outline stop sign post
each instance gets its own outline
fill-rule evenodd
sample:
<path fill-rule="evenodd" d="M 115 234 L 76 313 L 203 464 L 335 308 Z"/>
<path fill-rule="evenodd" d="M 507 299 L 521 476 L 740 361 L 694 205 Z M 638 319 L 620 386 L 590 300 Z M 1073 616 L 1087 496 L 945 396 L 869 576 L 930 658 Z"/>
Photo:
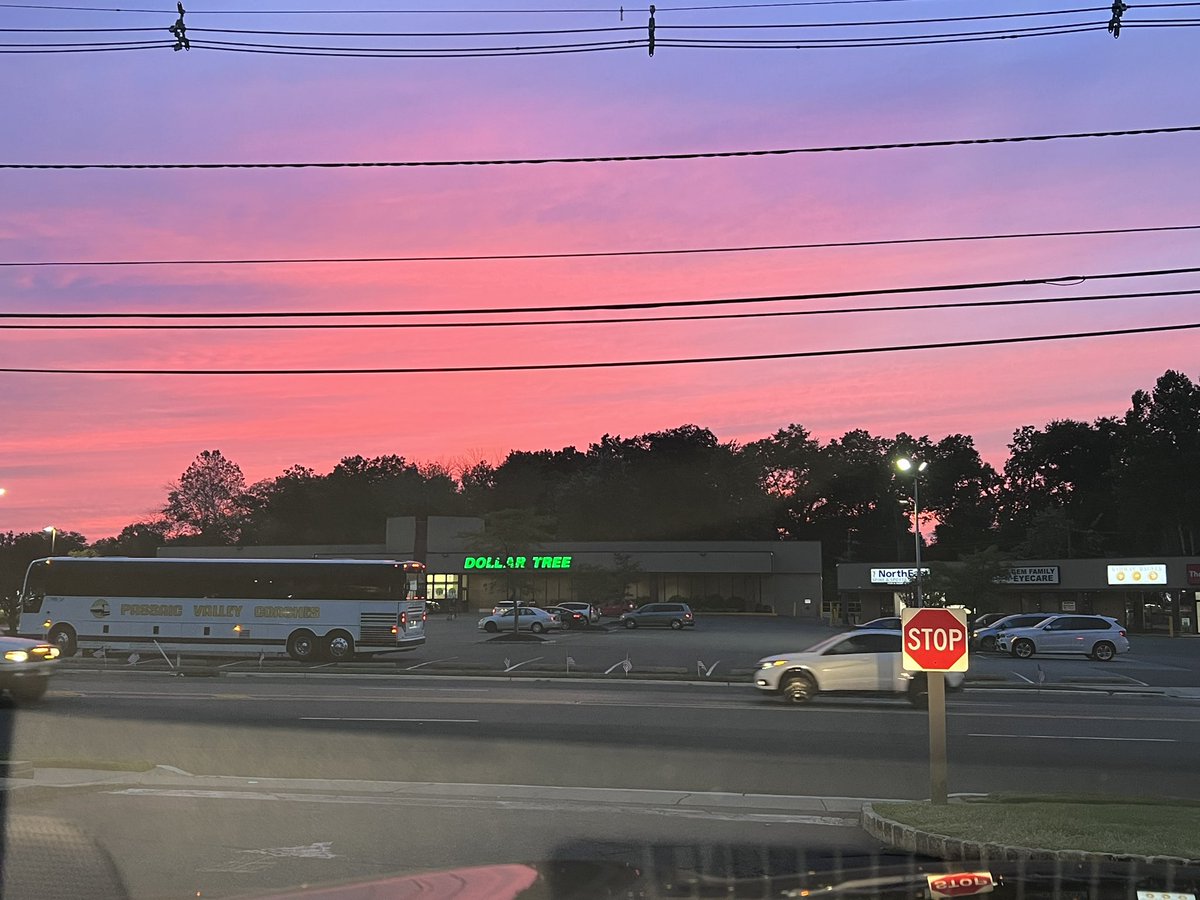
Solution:
<path fill-rule="evenodd" d="M 947 798 L 945 672 L 965 672 L 968 668 L 968 631 L 965 611 L 932 607 L 904 608 L 901 613 L 902 635 L 902 666 L 905 671 L 925 674 L 928 692 L 928 713 L 930 746 L 931 803 L 946 804 Z"/>

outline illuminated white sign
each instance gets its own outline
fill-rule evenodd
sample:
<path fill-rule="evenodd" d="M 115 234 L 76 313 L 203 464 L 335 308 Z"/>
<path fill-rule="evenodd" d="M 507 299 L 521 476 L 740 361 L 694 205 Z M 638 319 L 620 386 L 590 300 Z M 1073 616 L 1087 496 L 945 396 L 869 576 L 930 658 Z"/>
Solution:
<path fill-rule="evenodd" d="M 906 585 L 914 581 L 917 577 L 917 569 L 913 567 L 905 567 L 901 568 L 870 568 L 870 580 L 871 584 Z M 930 576 L 930 569 L 922 567 L 920 573 L 922 577 Z"/>
<path fill-rule="evenodd" d="M 1107 580 L 1109 585 L 1130 586 L 1160 586 L 1165 585 L 1167 578 L 1167 570 L 1165 565 L 1157 564 L 1148 564 L 1144 565 L 1108 565 L 1107 570 Z"/>

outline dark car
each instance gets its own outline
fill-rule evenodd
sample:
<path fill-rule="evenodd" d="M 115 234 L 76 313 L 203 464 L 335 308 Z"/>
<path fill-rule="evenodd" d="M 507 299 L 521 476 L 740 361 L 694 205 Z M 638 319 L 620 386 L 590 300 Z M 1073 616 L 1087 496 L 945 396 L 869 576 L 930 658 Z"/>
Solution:
<path fill-rule="evenodd" d="M 547 612 L 558 615 L 563 628 L 569 629 L 576 628 L 586 628 L 591 624 L 588 616 L 583 611 L 576 609 L 558 606 L 547 607 Z"/>
<path fill-rule="evenodd" d="M 972 630 L 971 637 L 972 644 L 984 651 L 993 651 L 997 649 L 997 637 L 1009 629 L 1031 627 L 1040 623 L 1050 616 L 1046 613 L 1029 613 L 1006 616 L 983 628 L 977 627 Z"/>
<path fill-rule="evenodd" d="M 969 622 L 972 628 L 981 629 L 993 625 L 1003 618 L 1007 617 L 1010 613 L 988 613 L 979 615 Z"/>
<path fill-rule="evenodd" d="M 632 601 L 624 600 L 612 601 L 602 603 L 599 608 L 602 616 L 620 616 L 624 613 L 635 609 L 635 605 Z"/>
<path fill-rule="evenodd" d="M 630 629 L 642 626 L 665 626 L 678 630 L 695 624 L 693 612 L 686 603 L 650 603 L 624 613 L 620 617 L 620 623 Z"/>

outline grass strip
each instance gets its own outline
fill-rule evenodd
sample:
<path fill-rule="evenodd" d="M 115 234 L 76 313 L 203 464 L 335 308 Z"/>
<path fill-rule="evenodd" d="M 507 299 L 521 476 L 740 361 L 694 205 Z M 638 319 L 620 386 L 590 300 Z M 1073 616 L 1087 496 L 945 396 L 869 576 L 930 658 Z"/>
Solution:
<path fill-rule="evenodd" d="M 937 806 L 922 802 L 873 804 L 873 809 L 882 816 L 928 832 L 966 840 L 1031 848 L 1200 859 L 1200 806 L 1173 801 L 1127 802 L 1096 798 L 1048 801 L 1022 797 L 1018 799 L 989 798 Z"/>

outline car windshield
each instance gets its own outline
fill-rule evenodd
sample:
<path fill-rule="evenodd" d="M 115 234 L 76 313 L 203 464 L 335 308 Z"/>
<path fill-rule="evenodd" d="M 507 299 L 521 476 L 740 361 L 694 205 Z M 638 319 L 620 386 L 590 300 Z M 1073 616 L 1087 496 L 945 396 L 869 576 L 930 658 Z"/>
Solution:
<path fill-rule="evenodd" d="M 0 897 L 261 898 L 379 880 L 362 894 L 415 896 L 390 878 L 453 872 L 429 889 L 486 879 L 475 894 L 613 897 L 903 894 L 906 900 L 1047 892 L 1107 900 L 1200 900 L 1200 888 L 1161 860 L 1200 857 L 1200 1 L 696 0 L 677 2 L 218 0 L 123 3 L 0 1 L 0 263 L 0 632 L 56 651 L 0 650 Z M 1106 853 L 1077 862 L 1091 876 L 1128 854 L 1139 868 L 1101 889 L 1020 868 L 1023 849 Z M 966 834 L 1008 850 L 950 860 Z M 1003 856 L 1013 881 L 976 883 Z M 973 876 L 938 886 L 915 875 Z"/>

